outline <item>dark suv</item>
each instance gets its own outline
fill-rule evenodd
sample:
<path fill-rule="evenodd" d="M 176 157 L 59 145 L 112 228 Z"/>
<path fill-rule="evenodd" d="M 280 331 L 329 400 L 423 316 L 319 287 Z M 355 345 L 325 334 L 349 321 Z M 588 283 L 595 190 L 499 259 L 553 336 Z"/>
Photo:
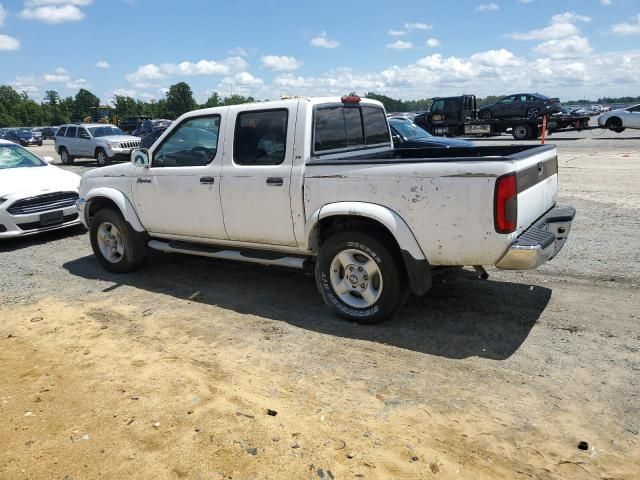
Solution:
<path fill-rule="evenodd" d="M 494 104 L 482 107 L 478 112 L 478 118 L 486 120 L 492 119 L 523 118 L 536 119 L 544 115 L 549 115 L 560 112 L 562 107 L 558 98 L 550 98 L 540 94 L 534 94 L 525 93 L 508 96 L 503 98 Z"/>

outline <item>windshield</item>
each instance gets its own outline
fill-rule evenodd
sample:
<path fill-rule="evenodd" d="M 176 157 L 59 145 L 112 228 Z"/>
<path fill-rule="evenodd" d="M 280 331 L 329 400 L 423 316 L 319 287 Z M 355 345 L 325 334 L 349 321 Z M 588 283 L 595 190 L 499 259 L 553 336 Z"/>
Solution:
<path fill-rule="evenodd" d="M 46 166 L 47 164 L 36 156 L 25 149 L 17 145 L 0 145 L 0 170 L 5 169 L 27 167 L 35 167 Z"/>
<path fill-rule="evenodd" d="M 93 137 L 101 137 L 115 135 L 126 135 L 124 131 L 117 127 L 113 126 L 102 126 L 98 127 L 92 127 L 88 129 Z"/>
<path fill-rule="evenodd" d="M 391 120 L 390 123 L 391 127 L 397 131 L 401 136 L 408 140 L 432 137 L 429 133 L 411 122 L 407 121 L 395 121 Z"/>
<path fill-rule="evenodd" d="M 22 136 L 26 135 L 31 136 L 32 134 L 32 130 L 30 129 L 19 129 L 18 132 L 18 134 Z"/>

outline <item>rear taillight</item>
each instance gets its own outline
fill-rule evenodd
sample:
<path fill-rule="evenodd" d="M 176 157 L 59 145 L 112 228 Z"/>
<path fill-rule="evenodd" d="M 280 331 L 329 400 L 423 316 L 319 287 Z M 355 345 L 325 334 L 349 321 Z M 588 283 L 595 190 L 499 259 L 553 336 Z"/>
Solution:
<path fill-rule="evenodd" d="M 494 201 L 494 219 L 496 232 L 506 234 L 516 231 L 517 227 L 517 182 L 515 172 L 498 178 L 496 182 Z"/>

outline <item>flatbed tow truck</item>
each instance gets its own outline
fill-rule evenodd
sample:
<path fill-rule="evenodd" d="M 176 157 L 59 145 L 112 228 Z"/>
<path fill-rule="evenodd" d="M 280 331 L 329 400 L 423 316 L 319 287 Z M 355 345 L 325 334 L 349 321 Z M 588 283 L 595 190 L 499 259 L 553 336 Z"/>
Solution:
<path fill-rule="evenodd" d="M 544 118 L 524 118 L 494 119 L 488 120 L 478 119 L 475 95 L 461 95 L 463 96 L 435 98 L 429 111 L 415 117 L 414 122 L 432 134 L 439 136 L 495 136 L 510 131 L 513 137 L 517 140 L 537 139 L 542 134 Z M 549 133 L 560 131 L 576 131 L 592 129 L 589 125 L 590 116 L 576 116 L 555 114 L 548 117 L 546 125 Z"/>

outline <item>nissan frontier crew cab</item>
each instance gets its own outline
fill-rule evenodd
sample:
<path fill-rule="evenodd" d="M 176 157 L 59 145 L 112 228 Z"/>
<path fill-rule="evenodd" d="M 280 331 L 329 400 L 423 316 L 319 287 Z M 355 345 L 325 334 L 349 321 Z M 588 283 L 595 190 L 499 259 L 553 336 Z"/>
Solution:
<path fill-rule="evenodd" d="M 410 293 L 423 296 L 430 288 L 432 269 L 444 266 L 488 266 L 518 270 L 533 269 L 554 257 L 566 241 L 576 209 L 556 205 L 558 178 L 555 146 L 524 146 L 406 149 L 394 149 L 385 111 L 381 103 L 351 95 L 340 98 L 297 98 L 192 111 L 179 118 L 150 148 L 133 150 L 130 163 L 92 170 L 82 177 L 78 205 L 81 219 L 89 229 L 92 248 L 99 263 L 110 272 L 130 272 L 144 265 L 148 249 L 298 268 L 314 267 L 317 286 L 327 307 L 343 318 L 369 324 L 383 321 L 401 307 Z"/>

